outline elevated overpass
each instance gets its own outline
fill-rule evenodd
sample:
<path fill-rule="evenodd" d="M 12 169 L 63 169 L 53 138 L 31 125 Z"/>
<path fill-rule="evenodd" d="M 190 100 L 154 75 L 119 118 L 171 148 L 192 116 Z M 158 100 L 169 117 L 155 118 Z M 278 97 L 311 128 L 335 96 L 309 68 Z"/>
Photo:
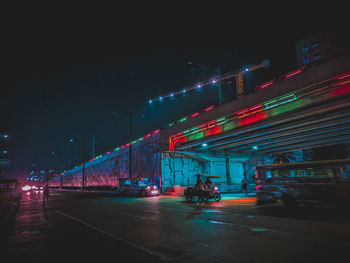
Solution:
<path fill-rule="evenodd" d="M 190 114 L 159 129 L 98 156 L 62 174 L 52 182 L 52 186 L 71 187 L 118 187 L 118 179 L 129 177 L 129 168 L 131 167 L 133 177 L 147 177 L 164 190 L 175 185 L 184 186 L 196 184 L 196 173 L 216 174 L 220 178 L 213 181 L 224 191 L 239 190 L 242 177 L 253 179 L 255 165 L 273 161 L 272 156 L 277 153 L 291 152 L 296 155 L 304 150 L 330 145 L 350 144 L 350 54 L 317 64 L 300 68 L 257 86 L 256 92 L 220 105 L 208 105 L 201 110 Z"/>
<path fill-rule="evenodd" d="M 337 144 L 350 143 L 350 56 L 346 55 L 322 63 L 301 68 L 258 86 L 256 92 L 221 105 L 208 107 L 200 111 L 189 115 L 179 120 L 165 130 L 168 149 L 172 151 L 226 153 L 233 153 L 245 155 L 268 155 Z"/>

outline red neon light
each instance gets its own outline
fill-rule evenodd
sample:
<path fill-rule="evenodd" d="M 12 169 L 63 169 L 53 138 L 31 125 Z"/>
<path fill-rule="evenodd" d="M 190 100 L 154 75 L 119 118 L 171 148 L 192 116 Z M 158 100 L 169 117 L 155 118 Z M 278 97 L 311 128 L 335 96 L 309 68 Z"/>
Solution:
<path fill-rule="evenodd" d="M 348 73 L 345 73 L 335 77 L 334 79 L 340 80 L 345 78 L 350 77 L 350 72 L 346 72 Z"/>
<path fill-rule="evenodd" d="M 129 143 L 126 144 L 119 147 L 122 148 L 124 148 L 129 146 L 131 144 Z"/>
<path fill-rule="evenodd" d="M 106 155 L 110 154 L 110 151 L 109 151 L 105 153 Z"/>
<path fill-rule="evenodd" d="M 213 126 L 211 125 L 215 124 L 214 127 L 217 123 L 216 120 L 212 120 L 214 121 L 211 121 L 198 125 L 198 128 L 202 128 L 208 126 Z"/>
<path fill-rule="evenodd" d="M 171 141 L 173 142 L 169 145 L 169 150 L 175 150 L 175 148 L 178 144 L 183 143 L 187 141 L 187 138 L 185 137 L 181 138 Z"/>
<path fill-rule="evenodd" d="M 173 143 L 173 137 L 169 137 L 169 151 L 173 151 L 174 150 Z"/>
<path fill-rule="evenodd" d="M 199 115 L 199 112 L 198 112 L 191 114 L 190 117 L 192 118 Z"/>
<path fill-rule="evenodd" d="M 239 111 L 235 112 L 235 114 L 240 115 L 242 115 L 237 117 L 241 118 L 249 114 L 253 114 L 254 113 L 260 111 L 264 109 L 264 106 L 260 104 L 256 105 L 243 109 Z"/>
<path fill-rule="evenodd" d="M 332 96 L 335 96 L 350 92 L 350 85 L 347 85 L 343 86 L 339 88 L 332 93 Z"/>
<path fill-rule="evenodd" d="M 216 126 L 218 127 L 213 127 L 213 128 L 208 130 L 207 132 L 206 130 L 206 136 L 214 135 L 217 134 L 221 133 L 222 129 L 222 126 Z"/>
<path fill-rule="evenodd" d="M 260 112 L 253 115 L 249 116 L 248 116 L 244 118 L 241 119 L 241 125 L 244 126 L 242 125 L 246 125 L 265 119 L 267 117 L 266 112 Z"/>
<path fill-rule="evenodd" d="M 151 133 L 146 135 L 145 134 L 144 138 L 148 138 L 153 134 Z"/>
<path fill-rule="evenodd" d="M 350 83 L 350 80 L 349 80 L 336 84 L 339 86 L 340 86 Z"/>
<path fill-rule="evenodd" d="M 204 111 L 208 111 L 212 110 L 215 106 L 216 105 L 211 105 L 213 106 L 210 106 L 204 109 Z"/>
<path fill-rule="evenodd" d="M 306 67 L 305 65 L 304 67 L 302 67 L 298 69 L 286 74 L 281 77 L 284 78 L 282 77 L 286 78 L 290 78 L 302 72 Z"/>
<path fill-rule="evenodd" d="M 152 134 L 156 134 L 160 132 L 160 129 L 158 129 L 154 131 L 153 130 Z"/>
<path fill-rule="evenodd" d="M 184 134 L 181 132 L 177 133 L 171 137 L 174 137 L 172 138 L 178 137 Z"/>
<path fill-rule="evenodd" d="M 208 128 L 210 128 L 214 127 L 218 124 L 217 121 L 212 121 L 208 123 Z"/>
<path fill-rule="evenodd" d="M 272 85 L 275 81 L 275 79 L 272 80 L 267 82 L 260 85 L 255 88 L 255 90 L 260 90 L 267 87 Z"/>

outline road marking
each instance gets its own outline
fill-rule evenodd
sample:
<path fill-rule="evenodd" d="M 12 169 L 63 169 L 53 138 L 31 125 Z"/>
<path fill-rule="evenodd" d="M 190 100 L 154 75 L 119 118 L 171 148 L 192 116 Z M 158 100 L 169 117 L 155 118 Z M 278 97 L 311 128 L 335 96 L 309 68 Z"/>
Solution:
<path fill-rule="evenodd" d="M 70 215 L 56 209 L 52 210 L 59 214 L 60 214 L 70 219 L 78 222 L 97 231 L 106 235 L 112 238 L 125 243 L 142 251 L 152 256 L 154 256 L 162 260 L 163 261 L 173 261 L 173 259 L 166 256 L 150 249 L 139 245 L 123 238 L 108 232 L 104 230 L 90 224 L 84 221 L 74 217 Z M 42 204 L 42 202 L 25 197 L 29 200 L 39 204 Z M 48 206 L 45 207 L 49 208 Z"/>
<path fill-rule="evenodd" d="M 220 213 L 224 212 L 222 210 L 208 209 L 203 212 L 206 212 L 219 213 Z"/>
<path fill-rule="evenodd" d="M 151 249 L 144 247 L 125 239 L 121 237 L 106 231 L 102 229 L 88 223 L 82 220 L 77 218 L 58 210 L 54 209 L 53 209 L 56 213 L 60 214 L 70 219 L 78 222 L 97 231 L 106 235 L 114 239 L 125 243 L 142 251 L 152 256 L 154 256 L 164 261 L 172 261 L 174 260 L 170 258 Z"/>
<path fill-rule="evenodd" d="M 260 232 L 267 231 L 267 229 L 261 227 L 257 227 L 255 228 L 251 228 L 252 231 Z"/>

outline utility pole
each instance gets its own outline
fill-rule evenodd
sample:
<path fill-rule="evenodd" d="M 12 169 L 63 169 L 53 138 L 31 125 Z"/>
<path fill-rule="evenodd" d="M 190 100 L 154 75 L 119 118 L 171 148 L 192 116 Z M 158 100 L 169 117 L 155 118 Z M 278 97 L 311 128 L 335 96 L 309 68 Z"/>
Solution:
<path fill-rule="evenodd" d="M 221 80 L 220 65 L 218 65 L 217 70 L 218 78 L 219 94 L 219 104 L 222 104 L 222 91 Z"/>
<path fill-rule="evenodd" d="M 132 114 L 130 109 L 129 111 L 129 178 L 132 178 L 132 143 L 131 145 L 132 139 Z"/>
<path fill-rule="evenodd" d="M 94 154 L 95 142 L 94 135 L 92 138 L 92 158 L 94 158 Z"/>
<path fill-rule="evenodd" d="M 82 156 L 83 154 L 82 167 L 82 183 L 81 190 L 84 190 L 85 184 L 85 146 L 83 141 L 82 144 L 83 152 Z"/>

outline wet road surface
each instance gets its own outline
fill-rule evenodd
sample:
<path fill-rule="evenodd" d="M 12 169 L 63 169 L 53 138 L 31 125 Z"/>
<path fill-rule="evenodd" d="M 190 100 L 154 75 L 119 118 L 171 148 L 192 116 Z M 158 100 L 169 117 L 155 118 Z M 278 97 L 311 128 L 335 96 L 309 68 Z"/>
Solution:
<path fill-rule="evenodd" d="M 16 214 L 12 225 L 9 229 L 9 236 L 5 252 L 14 258 L 59 259 L 123 259 L 123 262 L 140 260 L 142 262 L 206 262 L 210 261 L 219 262 L 327 262 L 345 258 L 350 247 L 350 215 L 345 211 L 336 211 L 330 208 L 316 208 L 300 207 L 293 210 L 287 209 L 279 204 L 260 207 L 255 206 L 255 196 L 225 195 L 221 203 L 186 203 L 182 197 L 170 197 L 166 196 L 146 198 L 119 197 L 109 194 L 56 191 L 51 193 L 48 207 L 43 207 L 40 194 L 23 195 L 20 209 Z"/>

